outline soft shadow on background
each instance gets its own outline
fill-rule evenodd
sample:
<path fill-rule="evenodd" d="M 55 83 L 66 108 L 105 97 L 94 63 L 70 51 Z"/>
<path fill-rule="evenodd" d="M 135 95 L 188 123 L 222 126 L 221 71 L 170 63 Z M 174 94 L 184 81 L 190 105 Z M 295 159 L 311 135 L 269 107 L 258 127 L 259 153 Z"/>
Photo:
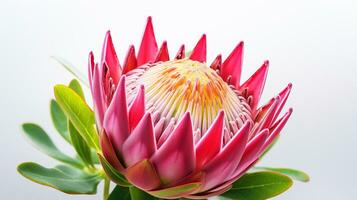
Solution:
<path fill-rule="evenodd" d="M 357 161 L 356 154 L 357 132 L 355 120 L 357 119 L 357 50 L 357 4 L 353 1 L 310 1 L 306 0 L 294 1 L 214 1 L 114 1 L 14 1 L 6 0 L 1 2 L 0 15 L 1 94 L 0 98 L 1 140 L 0 199 L 60 199 L 100 199 L 100 196 L 69 196 L 49 188 L 40 186 L 25 179 L 16 173 L 16 165 L 24 161 L 34 161 L 51 167 L 56 163 L 31 147 L 21 135 L 20 126 L 22 122 L 32 121 L 41 124 L 56 140 L 61 141 L 56 135 L 52 126 L 49 113 L 49 101 L 53 96 L 52 88 L 55 83 L 66 83 L 73 77 L 49 57 L 54 55 L 64 57 L 86 73 L 88 51 L 93 50 L 98 60 L 105 33 L 110 28 L 121 62 L 130 43 L 139 46 L 147 15 L 153 16 L 154 26 L 159 44 L 166 38 L 171 53 L 175 53 L 181 43 L 186 43 L 188 49 L 193 48 L 202 33 L 207 33 L 209 62 L 220 52 L 225 57 L 241 39 L 245 41 L 245 53 L 243 79 L 248 77 L 268 58 L 271 64 L 267 82 L 262 100 L 266 101 L 291 82 L 295 85 L 287 105 L 294 107 L 294 113 L 283 132 L 280 141 L 270 153 L 260 164 L 278 167 L 290 167 L 304 170 L 311 175 L 311 182 L 307 184 L 296 183 L 287 193 L 275 199 L 354 199 L 357 194 L 355 187 Z M 58 142 L 58 146 L 69 149 L 64 143 Z"/>

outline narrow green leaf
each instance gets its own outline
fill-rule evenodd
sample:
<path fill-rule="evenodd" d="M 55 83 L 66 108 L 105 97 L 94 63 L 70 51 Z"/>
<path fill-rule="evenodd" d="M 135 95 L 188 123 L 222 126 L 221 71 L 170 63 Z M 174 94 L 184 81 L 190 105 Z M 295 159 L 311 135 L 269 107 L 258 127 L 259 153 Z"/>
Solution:
<path fill-rule="evenodd" d="M 55 159 L 64 163 L 65 163 L 81 168 L 82 166 L 81 162 L 70 157 L 61 152 L 55 145 L 50 138 L 46 132 L 39 126 L 35 124 L 31 123 L 26 123 L 22 125 L 22 126 L 24 133 L 24 134 L 35 147 L 42 152 Z"/>
<path fill-rule="evenodd" d="M 284 192 L 292 186 L 292 180 L 288 177 L 284 175 L 273 172 L 259 172 L 255 173 L 250 173 L 245 175 L 236 181 L 233 185 L 232 189 L 221 195 L 222 196 L 230 199 L 237 200 L 262 200 L 274 197 Z"/>
<path fill-rule="evenodd" d="M 99 140 L 97 132 L 95 128 L 95 120 L 93 111 L 89 107 L 77 93 L 68 87 L 63 85 L 55 85 L 54 90 L 55 96 L 58 103 L 69 119 L 73 124 L 80 134 L 90 147 L 94 148 L 99 151 Z"/>
<path fill-rule="evenodd" d="M 60 57 L 52 56 L 51 58 L 58 62 L 61 66 L 62 66 L 69 72 L 74 76 L 77 78 L 88 87 L 89 87 L 89 83 L 87 82 L 87 78 L 75 67 L 70 63 L 64 59 Z"/>
<path fill-rule="evenodd" d="M 108 198 L 108 200 L 131 200 L 130 191 L 129 192 L 129 187 L 124 187 L 117 185 L 110 194 Z"/>
<path fill-rule="evenodd" d="M 284 168 L 280 168 L 262 167 L 254 167 L 253 170 L 256 171 L 271 171 L 283 174 L 288 176 L 295 180 L 301 181 L 304 182 L 308 182 L 310 179 L 309 175 L 302 171 L 294 169 Z"/>
<path fill-rule="evenodd" d="M 65 165 L 60 165 L 53 168 L 46 168 L 38 164 L 30 162 L 19 164 L 17 169 L 19 173 L 30 180 L 43 185 L 48 186 L 66 193 L 71 194 L 95 194 L 96 192 L 98 183 L 101 181 L 102 177 L 97 174 L 90 174 L 75 168 Z"/>
<path fill-rule="evenodd" d="M 60 135 L 69 143 L 71 143 L 70 135 L 69 134 L 68 129 L 67 118 L 58 104 L 53 98 L 50 103 L 50 108 L 51 118 L 56 130 L 57 130 Z"/>
<path fill-rule="evenodd" d="M 107 175 L 112 181 L 121 186 L 127 187 L 131 186 L 131 185 L 122 174 L 110 165 L 110 164 L 102 155 L 98 154 L 98 156 L 101 162 L 103 168 Z"/>
<path fill-rule="evenodd" d="M 73 125 L 72 121 L 68 121 L 68 129 L 70 133 L 71 139 L 72 144 L 82 161 L 88 165 L 93 165 L 91 154 L 91 150 L 87 143 L 86 142 L 77 130 Z M 85 101 L 84 93 L 83 92 L 82 88 L 77 80 L 73 79 L 69 84 L 69 88 L 70 88 L 74 91 Z"/>
<path fill-rule="evenodd" d="M 72 143 L 78 155 L 85 164 L 86 162 L 86 165 L 93 165 L 91 154 L 91 151 L 89 147 L 85 141 L 73 125 L 70 121 L 68 122 L 69 130 L 70 134 Z"/>

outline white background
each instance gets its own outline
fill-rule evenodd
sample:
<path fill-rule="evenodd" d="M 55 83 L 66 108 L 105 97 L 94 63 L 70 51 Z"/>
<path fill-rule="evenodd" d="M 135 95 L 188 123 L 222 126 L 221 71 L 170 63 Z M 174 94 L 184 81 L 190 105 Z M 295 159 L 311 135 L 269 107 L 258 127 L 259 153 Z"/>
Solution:
<path fill-rule="evenodd" d="M 160 44 L 164 39 L 168 40 L 170 52 L 175 53 L 181 43 L 186 43 L 188 49 L 192 48 L 203 32 L 208 34 L 209 61 L 219 52 L 226 56 L 241 39 L 246 42 L 243 79 L 247 79 L 267 58 L 271 62 L 269 74 L 263 98 L 263 103 L 277 93 L 290 82 L 294 83 L 293 91 L 287 104 L 295 109 L 293 115 L 282 134 L 281 140 L 261 164 L 279 167 L 290 167 L 304 170 L 311 175 L 311 182 L 307 184 L 296 183 L 292 189 L 278 199 L 355 199 L 357 193 L 355 180 L 357 163 L 356 151 L 357 133 L 356 125 L 357 113 L 357 55 L 357 4 L 352 1 L 313 1 L 309 0 L 281 1 L 188 1 L 184 0 L 174 1 L 104 1 L 5 1 L 0 2 L 0 51 L 1 61 L 0 70 L 0 111 L 1 125 L 0 142 L 1 150 L 0 199 L 79 199 L 100 199 L 100 196 L 68 196 L 52 189 L 35 184 L 21 177 L 16 171 L 16 165 L 24 161 L 35 161 L 47 166 L 52 166 L 56 163 L 34 149 L 24 139 L 19 128 L 21 123 L 29 121 L 39 123 L 50 133 L 61 148 L 69 149 L 56 134 L 51 124 L 49 112 L 49 100 L 53 97 L 52 88 L 55 83 L 67 83 L 72 77 L 49 57 L 53 55 L 64 57 L 86 73 L 88 51 L 93 50 L 98 59 L 105 33 L 110 28 L 121 62 L 128 45 L 132 43 L 138 47 L 147 16 L 153 16 L 157 39 Z"/>

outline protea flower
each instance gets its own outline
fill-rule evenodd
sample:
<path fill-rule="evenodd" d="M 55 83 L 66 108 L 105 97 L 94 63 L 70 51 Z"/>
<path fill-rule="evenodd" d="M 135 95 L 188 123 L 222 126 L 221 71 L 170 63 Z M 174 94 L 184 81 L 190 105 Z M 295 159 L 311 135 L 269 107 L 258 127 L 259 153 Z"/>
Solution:
<path fill-rule="evenodd" d="M 89 76 L 98 127 L 101 131 L 101 144 L 104 157 L 115 169 L 125 176 L 130 183 L 154 196 L 169 199 L 184 197 L 194 199 L 200 199 L 218 195 L 230 189 L 232 183 L 238 179 L 254 165 L 264 151 L 279 134 L 292 113 L 292 109 L 278 119 L 280 113 L 292 88 L 290 84 L 266 104 L 260 107 L 258 105 L 266 78 L 269 64 L 267 60 L 248 80 L 241 84 L 241 76 L 243 49 L 244 45 L 241 41 L 223 62 L 220 54 L 210 65 L 206 63 L 206 36 L 203 35 L 189 56 L 185 58 L 185 48 L 183 44 L 174 58 L 170 60 L 166 40 L 158 49 L 153 29 L 151 18 L 149 17 L 137 56 L 134 47 L 130 46 L 123 65 L 121 66 L 117 57 L 109 30 L 106 34 L 101 61 L 95 64 L 93 54 L 89 54 Z"/>

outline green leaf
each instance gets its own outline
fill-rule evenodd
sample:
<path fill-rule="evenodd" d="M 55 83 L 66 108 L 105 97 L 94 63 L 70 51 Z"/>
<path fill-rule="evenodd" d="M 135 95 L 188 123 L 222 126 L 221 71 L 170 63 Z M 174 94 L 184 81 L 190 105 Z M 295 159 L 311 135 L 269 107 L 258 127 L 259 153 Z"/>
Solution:
<path fill-rule="evenodd" d="M 91 149 L 91 159 L 93 164 L 100 164 L 99 158 L 97 152 L 93 149 Z"/>
<path fill-rule="evenodd" d="M 82 161 L 88 165 L 93 165 L 91 154 L 91 150 L 87 143 L 86 142 L 77 130 L 73 125 L 72 121 L 68 121 L 68 129 L 70 133 L 71 139 L 73 146 L 81 159 Z M 76 92 L 84 101 L 85 99 L 84 94 L 82 89 L 78 81 L 74 79 L 70 82 L 69 86 L 72 90 Z"/>
<path fill-rule="evenodd" d="M 70 134 L 72 143 L 78 155 L 81 159 L 82 161 L 88 165 L 93 165 L 91 154 L 91 151 L 89 147 L 82 137 L 70 121 L 68 122 L 69 130 Z"/>
<path fill-rule="evenodd" d="M 121 173 L 111 166 L 109 162 L 100 154 L 98 154 L 98 156 L 101 162 L 103 168 L 107 175 L 112 181 L 121 186 L 127 187 L 131 186 L 131 185 Z"/>
<path fill-rule="evenodd" d="M 54 90 L 55 96 L 58 103 L 69 119 L 89 146 L 99 151 L 100 150 L 99 145 L 99 140 L 97 132 L 95 128 L 95 120 L 93 111 L 89 107 L 77 93 L 68 87 L 63 85 L 55 85 Z"/>
<path fill-rule="evenodd" d="M 74 91 L 85 101 L 85 98 L 83 90 L 79 82 L 75 79 L 73 79 L 69 84 L 69 88 L 70 88 Z"/>
<path fill-rule="evenodd" d="M 117 185 L 113 190 L 110 195 L 109 194 L 108 200 L 148 200 L 161 200 L 158 198 L 154 197 L 143 191 L 135 187 L 124 187 Z"/>
<path fill-rule="evenodd" d="M 53 168 L 46 168 L 38 164 L 30 162 L 19 164 L 17 169 L 19 173 L 30 180 L 43 185 L 48 186 L 66 193 L 71 194 L 95 194 L 96 192 L 98 183 L 101 181 L 102 177 L 97 174 L 90 174 L 75 168 L 65 165 L 60 165 Z"/>
<path fill-rule="evenodd" d="M 255 167 L 251 170 L 256 171 L 271 171 L 286 175 L 295 180 L 301 181 L 304 182 L 308 182 L 310 179 L 309 175 L 302 171 L 294 169 L 284 168 L 280 168 L 262 167 Z"/>
<path fill-rule="evenodd" d="M 232 189 L 221 195 L 221 196 L 225 197 L 229 199 L 238 200 L 262 200 L 274 197 L 284 192 L 291 187 L 293 182 L 289 177 L 273 172 L 258 172 L 256 173 L 250 173 L 243 176 L 234 183 Z"/>
<path fill-rule="evenodd" d="M 69 134 L 68 129 L 67 118 L 60 107 L 56 101 L 52 99 L 50 103 L 50 106 L 51 118 L 56 130 L 57 130 L 64 139 L 69 143 L 71 143 L 70 135 Z"/>
<path fill-rule="evenodd" d="M 129 187 L 124 187 L 117 185 L 110 194 L 108 198 L 108 200 L 131 200 L 130 191 L 129 192 Z"/>
<path fill-rule="evenodd" d="M 64 59 L 60 57 L 52 56 L 51 58 L 58 62 L 62 66 L 69 72 L 74 76 L 77 78 L 88 87 L 89 87 L 89 83 L 87 82 L 87 78 L 75 67 L 70 63 Z"/>
<path fill-rule="evenodd" d="M 31 123 L 26 123 L 22 125 L 22 126 L 24 133 L 24 134 L 35 147 L 39 150 L 51 157 L 64 163 L 66 163 L 80 168 L 83 167 L 81 163 L 79 161 L 72 158 L 66 155 L 59 150 L 52 141 L 46 132 L 39 126 L 35 124 Z"/>

